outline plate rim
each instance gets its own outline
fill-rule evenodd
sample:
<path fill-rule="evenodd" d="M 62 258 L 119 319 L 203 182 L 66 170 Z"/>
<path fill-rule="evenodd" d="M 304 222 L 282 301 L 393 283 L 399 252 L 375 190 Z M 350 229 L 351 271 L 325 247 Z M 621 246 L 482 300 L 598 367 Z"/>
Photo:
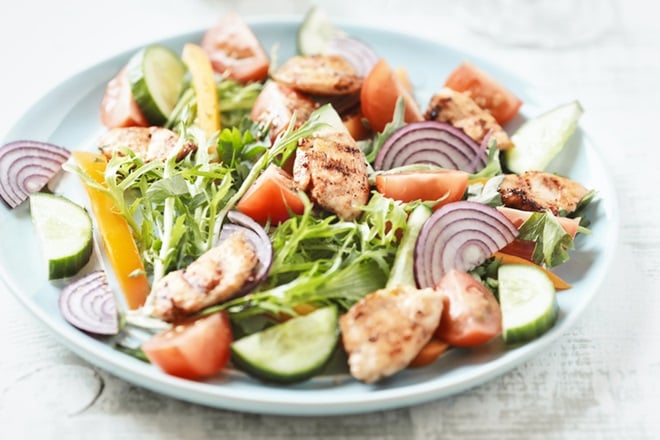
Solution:
<path fill-rule="evenodd" d="M 615 256 L 621 224 L 618 207 L 618 199 L 611 173 L 603 157 L 592 142 L 589 129 L 581 121 L 580 130 L 584 140 L 582 144 L 597 160 L 606 188 L 598 188 L 599 192 L 611 195 L 607 202 L 607 218 L 610 222 L 608 241 L 617 245 L 608 247 L 599 256 L 601 270 L 597 274 L 595 285 L 586 290 L 584 300 L 571 310 L 564 320 L 540 338 L 515 349 L 500 357 L 486 362 L 491 367 L 472 375 L 468 378 L 440 389 L 428 388 L 428 381 L 385 390 L 376 387 L 374 392 L 363 393 L 347 402 L 346 396 L 341 394 L 319 403 L 312 395 L 319 390 L 302 390 L 294 401 L 283 402 L 277 397 L 281 394 L 289 394 L 294 391 L 288 388 L 277 388 L 273 398 L 261 396 L 237 395 L 213 383 L 188 381 L 170 376 L 153 369 L 145 369 L 138 361 L 117 352 L 109 356 L 95 338 L 70 338 L 53 316 L 13 285 L 4 265 L 0 265 L 0 282 L 59 342 L 90 363 L 126 381 L 156 392 L 193 403 L 219 408 L 264 414 L 306 416 L 352 414 L 409 406 L 454 395 L 494 379 L 522 364 L 553 343 L 579 319 L 602 285 Z M 118 52 L 77 72 L 54 86 L 40 97 L 23 112 L 5 134 L 3 143 L 9 141 L 12 135 L 39 105 L 67 85 L 107 65 L 113 65 L 140 48 L 152 43 L 169 43 L 180 40 L 190 40 L 202 34 L 206 29 L 180 33 Z M 338 25 L 347 29 L 358 28 L 364 32 L 386 33 L 392 38 L 403 38 L 433 45 L 466 58 L 480 60 L 487 69 L 492 67 L 510 77 L 517 78 L 515 74 L 468 51 L 449 46 L 445 43 L 422 36 L 406 34 L 398 29 L 391 30 L 376 26 L 344 20 L 337 20 Z M 246 22 L 251 26 L 297 26 L 301 20 L 299 16 L 246 16 Z M 537 101 L 548 101 L 536 94 L 532 94 Z M 0 220 L 9 210 L 3 206 L 4 213 L 0 213 Z M 76 339 L 85 339 L 85 343 L 77 343 Z"/>

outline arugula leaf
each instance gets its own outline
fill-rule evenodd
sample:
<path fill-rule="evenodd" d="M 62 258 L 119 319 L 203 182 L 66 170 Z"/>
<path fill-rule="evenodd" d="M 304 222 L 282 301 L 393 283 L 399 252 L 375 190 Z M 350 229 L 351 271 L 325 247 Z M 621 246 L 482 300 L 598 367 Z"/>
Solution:
<path fill-rule="evenodd" d="M 545 212 L 537 212 L 531 215 L 519 229 L 518 239 L 532 241 L 536 242 L 532 258 L 535 263 L 540 265 L 543 264 L 548 267 L 554 267 L 567 261 L 569 258 L 568 250 L 574 248 L 573 240 L 570 235 L 564 230 L 556 218 L 549 210 Z"/>

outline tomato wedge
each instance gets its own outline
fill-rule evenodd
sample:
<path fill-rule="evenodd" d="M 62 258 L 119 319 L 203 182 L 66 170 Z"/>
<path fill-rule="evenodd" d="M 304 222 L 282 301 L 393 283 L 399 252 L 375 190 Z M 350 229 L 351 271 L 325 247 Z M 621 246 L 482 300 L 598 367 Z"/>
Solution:
<path fill-rule="evenodd" d="M 257 179 L 253 185 L 249 188 L 237 205 L 238 210 L 260 223 L 264 224 L 269 221 L 275 225 L 288 219 L 291 213 L 300 214 L 304 213 L 304 205 L 297 193 L 292 177 L 285 171 L 275 165 L 271 164 Z"/>
<path fill-rule="evenodd" d="M 122 68 L 118 73 L 107 85 L 102 101 L 100 110 L 101 120 L 105 127 L 110 128 L 137 126 L 146 127 L 150 125 L 141 112 L 135 100 L 132 95 L 130 84 L 127 77 L 126 68 Z"/>
<path fill-rule="evenodd" d="M 150 361 L 160 367 L 164 372 L 179 377 L 190 379 L 198 379 L 211 376 L 221 371 L 226 365 L 230 357 L 230 346 L 233 340 L 233 335 L 228 315 L 224 311 L 176 325 L 171 329 L 152 337 L 141 345 L 142 350 Z"/>
<path fill-rule="evenodd" d="M 234 80 L 244 83 L 251 81 L 261 81 L 266 79 L 270 65 L 268 57 L 255 35 L 237 13 L 228 13 L 220 19 L 216 25 L 205 33 L 201 43 L 202 48 L 206 51 L 216 72 L 223 73 Z"/>
<path fill-rule="evenodd" d="M 505 124 L 515 117 L 523 102 L 511 92 L 493 78 L 469 62 L 464 62 L 457 67 L 449 76 L 446 80 L 445 85 L 454 90 L 460 92 L 464 92 L 469 91 L 475 102 L 481 107 L 489 111 L 500 125 Z"/>
<path fill-rule="evenodd" d="M 430 201 L 445 197 L 442 201 L 435 205 L 434 209 L 451 202 L 461 200 L 466 190 L 469 174 L 458 170 L 439 170 L 435 171 L 422 171 L 380 174 L 376 176 L 375 182 L 377 190 L 385 196 L 399 201 L 410 202 L 415 200 Z"/>
<path fill-rule="evenodd" d="M 404 84 L 396 73 L 385 60 L 381 59 L 372 69 L 364 80 L 361 92 L 361 105 L 362 113 L 369 122 L 371 128 L 378 132 L 382 132 L 387 123 L 391 122 L 398 97 L 402 95 L 405 105 L 405 114 L 404 118 L 406 122 L 423 121 L 423 116 L 411 93 Z"/>
<path fill-rule="evenodd" d="M 443 311 L 439 326 L 435 333 L 437 338 L 448 343 L 453 346 L 472 346 L 485 343 L 502 333 L 502 320 L 500 307 L 494 295 L 484 286 L 468 273 L 456 270 L 452 270 L 443 277 L 436 287 L 444 296 Z"/>

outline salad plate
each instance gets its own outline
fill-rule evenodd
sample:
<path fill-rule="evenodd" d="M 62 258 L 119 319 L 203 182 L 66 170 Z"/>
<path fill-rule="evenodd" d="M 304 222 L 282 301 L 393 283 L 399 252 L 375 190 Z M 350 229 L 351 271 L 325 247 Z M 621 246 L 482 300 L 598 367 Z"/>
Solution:
<path fill-rule="evenodd" d="M 0 207 L 0 276 L 5 286 L 2 292 L 9 291 L 64 345 L 92 364 L 131 383 L 178 399 L 218 408 L 267 414 L 306 415 L 325 415 L 359 413 L 413 405 L 459 393 L 492 379 L 516 367 L 552 344 L 578 319 L 600 286 L 614 253 L 619 220 L 612 182 L 595 147 L 584 129 L 578 129 L 560 156 L 547 169 L 568 176 L 597 192 L 596 201 L 589 206 L 586 214 L 592 222 L 590 235 L 580 235 L 568 262 L 556 270 L 573 288 L 558 293 L 560 316 L 554 327 L 541 337 L 524 345 L 507 347 L 498 339 L 476 349 L 452 349 L 434 363 L 424 368 L 408 369 L 381 383 L 368 385 L 355 381 L 346 375 L 326 374 L 297 385 L 274 385 L 260 382 L 233 370 L 218 375 L 206 381 L 189 381 L 167 375 L 154 367 L 116 350 L 104 339 L 91 337 L 69 325 L 60 315 L 57 305 L 61 282 L 47 282 L 46 268 L 42 266 L 39 247 L 26 203 L 11 211 L 5 206 Z M 4 140 L 32 139 L 50 142 L 74 150 L 93 150 L 96 141 L 104 131 L 99 119 L 99 107 L 105 86 L 136 50 L 131 50 L 107 60 L 76 75 L 58 86 L 35 103 L 7 134 Z M 463 60 L 472 61 L 507 86 L 523 100 L 522 114 L 508 128 L 512 129 L 526 117 L 534 116 L 559 104 L 536 96 L 525 80 L 475 57 L 424 39 L 380 29 L 341 23 L 343 30 L 367 43 L 393 66 L 404 66 L 413 82 L 418 102 L 424 107 L 432 94 L 440 89 L 448 73 Z M 248 22 L 266 50 L 276 47 L 278 60 L 285 60 L 294 54 L 299 19 L 253 19 Z M 56 191 L 83 205 L 89 205 L 84 190 L 76 175 L 64 174 L 55 183 Z M 184 43 L 201 41 L 201 31 L 173 37 L 159 42 L 180 53 Z M 102 265 L 97 255 L 89 265 Z"/>

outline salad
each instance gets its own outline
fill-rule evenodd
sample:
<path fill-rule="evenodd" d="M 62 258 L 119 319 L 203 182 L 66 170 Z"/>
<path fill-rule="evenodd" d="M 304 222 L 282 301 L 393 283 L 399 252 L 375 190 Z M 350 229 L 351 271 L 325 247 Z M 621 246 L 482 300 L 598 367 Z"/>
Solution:
<path fill-rule="evenodd" d="M 314 8 L 301 23 L 297 43 L 299 55 L 276 64 L 240 17 L 229 13 L 197 43 L 186 44 L 181 54 L 156 44 L 138 51 L 109 83 L 99 111 L 107 132 L 99 141 L 97 154 L 34 141 L 15 141 L 1 148 L 0 165 L 7 170 L 0 189 L 4 201 L 13 208 L 27 199 L 51 279 L 68 279 L 59 301 L 61 313 L 73 325 L 98 337 L 109 338 L 118 349 L 152 363 L 167 373 L 194 380 L 219 375 L 229 364 L 261 380 L 282 383 L 304 381 L 321 372 L 336 353 L 346 354 L 348 372 L 357 380 L 371 384 L 405 369 L 431 364 L 449 348 L 478 346 L 499 338 L 512 345 L 532 340 L 551 328 L 558 316 L 556 291 L 571 288 L 550 269 L 566 262 L 576 234 L 588 232 L 582 212 L 595 193 L 578 182 L 543 171 L 572 135 L 582 110 L 577 102 L 565 104 L 526 122 L 512 134 L 505 130 L 523 103 L 480 68 L 466 62 L 456 67 L 427 105 L 418 102 L 405 69 L 394 69 L 365 43 L 350 37 Z M 62 196 L 41 190 L 61 168 L 77 175 L 89 194 L 89 212 Z M 98 232 L 112 274 L 85 268 L 94 250 L 93 231 Z M 37 158 L 38 166 L 19 173 L 26 156 Z"/>

